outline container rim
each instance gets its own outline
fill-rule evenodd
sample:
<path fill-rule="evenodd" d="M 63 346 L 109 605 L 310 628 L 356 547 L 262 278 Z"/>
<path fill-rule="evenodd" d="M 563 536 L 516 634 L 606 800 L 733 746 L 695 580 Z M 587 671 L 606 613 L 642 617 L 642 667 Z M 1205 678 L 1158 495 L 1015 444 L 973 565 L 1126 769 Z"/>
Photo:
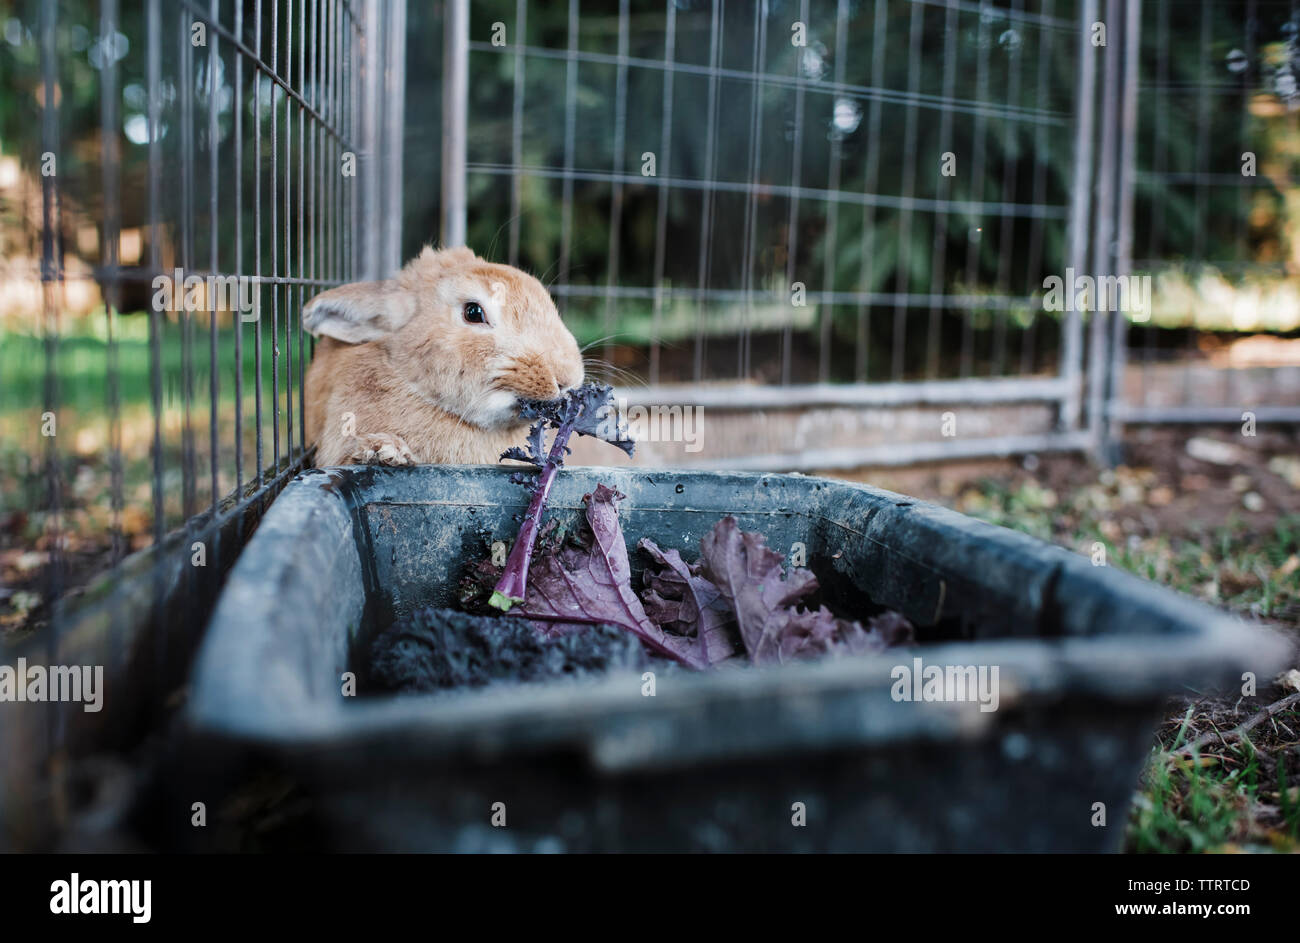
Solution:
<path fill-rule="evenodd" d="M 1101 702 L 1150 704 L 1188 684 L 1231 679 L 1246 669 L 1261 674 L 1280 670 L 1289 648 L 1283 637 L 1120 571 L 1104 574 L 1116 587 L 1140 590 L 1144 607 L 1164 608 L 1162 615 L 1186 630 L 1176 634 L 1135 633 L 946 642 L 863 656 L 713 674 L 675 672 L 658 677 L 656 697 L 642 697 L 640 674 L 617 672 L 600 681 L 505 687 L 422 696 L 290 699 L 278 694 L 273 683 L 228 671 L 223 659 L 240 657 L 234 649 L 275 631 L 284 617 L 272 592 L 243 592 L 240 588 L 282 586 L 302 564 L 303 523 L 337 512 L 340 479 L 365 490 L 404 475 L 440 477 L 466 472 L 507 476 L 517 469 L 501 466 L 421 466 L 414 469 L 343 467 L 306 471 L 286 487 L 235 565 L 213 615 L 193 672 L 186 722 L 195 734 L 306 758 L 342 749 L 369 750 L 388 743 L 425 761 L 459 754 L 485 759 L 553 748 L 576 749 L 600 768 L 622 770 L 784 750 L 796 751 L 984 736 L 1002 712 L 1024 710 L 1071 696 Z M 744 481 L 790 481 L 859 491 L 924 518 L 926 526 L 967 541 L 974 532 L 993 554 L 1047 546 L 1033 538 L 872 486 L 810 476 L 582 466 L 564 473 L 611 485 L 636 476 Z M 896 700 L 899 668 L 923 665 L 997 667 L 997 709 L 984 711 L 977 701 Z M 1076 579 L 1102 578 L 1086 560 L 1061 548 L 1052 558 Z M 441 500 L 389 502 L 484 506 L 488 501 Z"/>

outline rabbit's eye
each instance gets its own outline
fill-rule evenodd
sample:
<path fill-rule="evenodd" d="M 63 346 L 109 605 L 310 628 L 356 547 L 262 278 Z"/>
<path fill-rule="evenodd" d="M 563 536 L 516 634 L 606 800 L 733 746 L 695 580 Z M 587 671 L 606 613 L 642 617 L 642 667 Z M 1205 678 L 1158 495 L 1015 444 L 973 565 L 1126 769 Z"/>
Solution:
<path fill-rule="evenodd" d="M 463 309 L 463 315 L 464 319 L 467 323 L 478 324 L 487 324 L 486 314 L 482 306 L 476 302 L 467 302 Z"/>

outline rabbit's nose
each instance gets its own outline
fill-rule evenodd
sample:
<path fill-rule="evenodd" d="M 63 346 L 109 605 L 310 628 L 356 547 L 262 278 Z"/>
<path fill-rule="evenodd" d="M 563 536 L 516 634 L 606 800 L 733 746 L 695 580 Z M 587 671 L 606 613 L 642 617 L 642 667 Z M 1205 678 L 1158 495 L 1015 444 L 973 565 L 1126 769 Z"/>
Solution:
<path fill-rule="evenodd" d="M 561 371 L 556 377 L 556 382 L 561 396 L 580 385 L 582 381 L 582 371 L 580 370 L 575 373 Z"/>

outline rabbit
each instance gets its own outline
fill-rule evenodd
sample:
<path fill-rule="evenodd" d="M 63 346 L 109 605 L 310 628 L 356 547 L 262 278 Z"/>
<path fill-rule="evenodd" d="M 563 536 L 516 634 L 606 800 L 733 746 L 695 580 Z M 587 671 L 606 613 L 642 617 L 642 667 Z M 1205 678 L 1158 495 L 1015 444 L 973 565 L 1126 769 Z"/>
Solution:
<path fill-rule="evenodd" d="M 427 247 L 390 280 L 342 285 L 317 295 L 302 309 L 303 328 L 320 339 L 305 379 L 305 434 L 316 446 L 315 465 L 384 464 L 496 463 L 506 449 L 523 441 L 527 426 L 518 413 L 523 400 L 554 400 L 584 382 L 584 364 L 576 339 L 564 325 L 550 295 L 537 279 L 513 267 L 484 261 L 464 246 L 439 250 Z"/>

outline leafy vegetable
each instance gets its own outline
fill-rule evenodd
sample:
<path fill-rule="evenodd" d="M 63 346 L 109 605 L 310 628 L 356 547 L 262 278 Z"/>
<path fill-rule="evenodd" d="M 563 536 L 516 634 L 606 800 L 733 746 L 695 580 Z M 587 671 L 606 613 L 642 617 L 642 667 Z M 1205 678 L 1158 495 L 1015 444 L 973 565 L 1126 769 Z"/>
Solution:
<path fill-rule="evenodd" d="M 768 548 L 761 534 L 741 531 L 735 517 L 725 517 L 702 539 L 700 560 L 688 564 L 676 549 L 662 549 L 646 537 L 637 545 L 652 558 L 643 575 L 644 589 L 639 599 L 631 585 L 630 563 L 618 517 L 618 505 L 624 496 L 602 484 L 585 497 L 587 528 L 567 542 L 541 535 L 524 598 L 514 604 L 511 614 L 533 622 L 541 636 L 568 635 L 598 625 L 613 625 L 636 636 L 650 651 L 700 670 L 743 661 L 766 666 L 803 658 L 873 653 L 913 641 L 911 624 L 899 613 L 886 611 L 865 624 L 838 617 L 823 605 L 808 609 L 806 601 L 818 588 L 817 578 L 806 568 L 784 569 L 784 556 Z M 485 562 L 473 569 L 462 588 L 466 605 L 497 578 L 494 568 Z"/>
<path fill-rule="evenodd" d="M 618 519 L 618 502 L 625 496 L 601 484 L 588 496 L 586 516 L 592 538 L 588 546 L 565 545 L 559 549 L 549 548 L 541 553 L 533 569 L 525 598 L 517 611 L 521 616 L 561 624 L 612 624 L 631 632 L 653 651 L 696 668 L 707 667 L 709 663 L 689 639 L 669 633 L 650 619 L 631 587 L 629 558 Z"/>
<path fill-rule="evenodd" d="M 735 611 L 716 585 L 700 575 L 700 564 L 687 564 L 676 549 L 663 550 L 646 537 L 637 544 L 662 568 L 656 572 L 652 567 L 645 570 L 643 597 L 647 614 L 656 623 L 666 630 L 681 636 L 695 636 L 701 659 L 710 666 L 744 653 L 737 631 Z"/>
<path fill-rule="evenodd" d="M 521 412 L 523 418 L 535 421 L 530 430 L 526 448 L 512 447 L 500 457 L 528 462 L 541 467 L 541 472 L 534 486 L 531 501 L 501 578 L 490 599 L 490 605 L 505 612 L 526 600 L 528 571 L 550 489 L 569 449 L 568 442 L 573 433 L 600 438 L 623 449 L 629 456 L 633 454 L 634 444 L 618 420 L 612 400 L 612 387 L 588 381 L 556 401 L 534 401 L 525 404 Z M 557 430 L 549 452 L 545 448 L 544 437 L 547 427 Z"/>
<path fill-rule="evenodd" d="M 703 572 L 732 606 L 746 651 L 757 665 L 779 660 L 781 633 L 792 630 L 793 612 L 786 609 L 817 589 L 817 582 L 810 570 L 794 568 L 787 577 L 782 565 L 785 557 L 767 547 L 761 534 L 740 531 L 735 518 L 729 516 L 722 519 L 701 541 L 701 564 Z"/>
<path fill-rule="evenodd" d="M 695 635 L 710 665 L 743 651 L 755 665 L 777 664 L 800 658 L 842 654 L 867 654 L 912 641 L 912 626 L 900 613 L 888 612 L 872 618 L 864 628 L 859 622 L 838 618 L 824 606 L 810 609 L 796 607 L 819 587 L 815 575 L 803 568 L 783 569 L 784 557 L 767 547 L 761 534 L 741 531 L 734 516 L 721 519 L 701 541 L 701 556 L 698 564 L 687 567 L 675 551 L 663 551 L 645 538 L 639 545 L 671 572 L 646 575 L 647 612 L 668 620 L 673 629 Z"/>
<path fill-rule="evenodd" d="M 778 664 L 796 658 L 843 653 L 866 653 L 911 640 L 911 626 L 899 613 L 888 613 L 863 624 L 837 617 L 823 605 L 809 610 L 804 603 L 819 587 L 815 576 L 805 568 L 784 569 L 784 557 L 767 547 L 761 534 L 741 531 L 735 517 L 725 517 L 702 539 L 700 561 L 689 565 L 675 549 L 663 550 L 646 538 L 638 544 L 654 561 L 645 573 L 644 603 L 632 589 L 629 558 L 618 518 L 618 503 L 624 496 L 600 483 L 585 499 L 589 539 L 582 543 L 547 541 L 550 545 L 535 554 L 549 492 L 569 450 L 568 441 L 574 433 L 602 438 L 632 454 L 633 444 L 614 412 L 609 386 L 589 382 L 556 401 L 527 403 L 521 413 L 533 422 L 525 448 L 513 447 L 501 456 L 541 467 L 518 537 L 489 599 L 489 606 L 548 624 L 545 634 L 562 634 L 576 626 L 614 625 L 634 634 L 652 651 L 695 668 L 706 668 L 747 656 L 755 665 Z M 547 428 L 557 430 L 549 450 L 544 446 Z"/>

